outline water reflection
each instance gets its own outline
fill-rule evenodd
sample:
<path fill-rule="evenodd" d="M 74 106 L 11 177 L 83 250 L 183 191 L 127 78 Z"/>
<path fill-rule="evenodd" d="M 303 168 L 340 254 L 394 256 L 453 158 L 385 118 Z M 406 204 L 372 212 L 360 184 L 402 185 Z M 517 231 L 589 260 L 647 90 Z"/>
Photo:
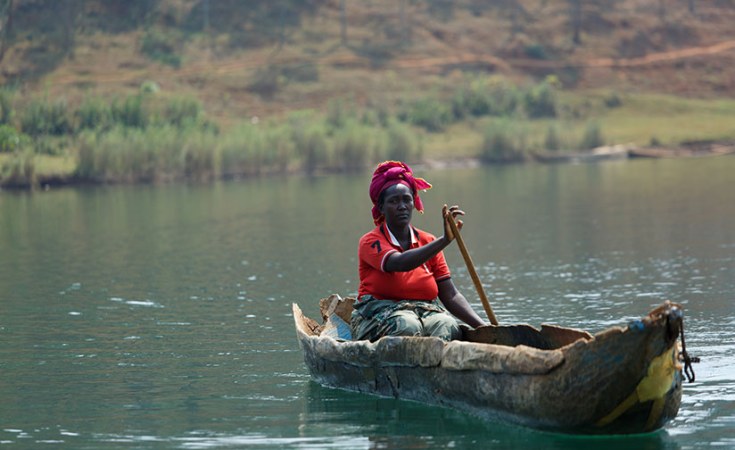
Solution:
<path fill-rule="evenodd" d="M 368 440 L 361 448 L 505 448 L 588 449 L 592 447 L 604 450 L 625 448 L 648 449 L 680 449 L 666 431 L 625 437 L 595 437 L 575 436 L 543 432 L 497 422 L 487 422 L 466 414 L 446 408 L 426 405 L 409 401 L 382 398 L 323 387 L 310 381 L 305 388 L 307 398 L 306 411 L 300 415 L 300 431 L 303 436 L 311 436 L 323 433 L 329 434 L 361 436 Z M 426 434 L 427 425 L 432 429 L 431 434 Z"/>

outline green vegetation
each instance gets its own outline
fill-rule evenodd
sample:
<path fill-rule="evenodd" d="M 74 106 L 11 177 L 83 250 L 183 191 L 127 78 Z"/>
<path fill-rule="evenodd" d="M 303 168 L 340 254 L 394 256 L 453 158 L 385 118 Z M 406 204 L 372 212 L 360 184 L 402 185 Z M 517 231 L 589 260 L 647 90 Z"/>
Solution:
<path fill-rule="evenodd" d="M 488 163 L 507 163 L 523 161 L 526 157 L 527 144 L 526 141 L 526 134 L 522 128 L 522 125 L 505 120 L 493 122 L 486 128 L 480 154 L 481 160 Z"/>
<path fill-rule="evenodd" d="M 628 96 L 607 92 L 590 92 L 584 97 L 559 90 L 552 78 L 529 87 L 517 87 L 498 77 L 475 77 L 455 89 L 445 100 L 436 92 L 407 102 L 393 111 L 383 106 L 360 106 L 349 100 L 333 100 L 323 114 L 312 110 L 296 111 L 279 120 L 238 122 L 223 131 L 212 123 L 198 99 L 182 96 L 165 96 L 156 89 L 141 89 L 141 93 L 107 100 L 93 96 L 70 108 L 63 99 L 31 98 L 24 107 L 16 107 L 7 91 L 0 98 L 8 121 L 0 126 L 0 186 L 31 186 L 53 182 L 161 182 L 186 179 L 207 180 L 275 173 L 308 173 L 361 170 L 387 158 L 418 162 L 425 158 L 477 158 L 488 164 L 525 161 L 534 150 L 572 151 L 589 149 L 608 143 L 632 143 L 644 146 L 651 142 L 671 144 L 698 139 L 734 139 L 735 133 L 730 120 L 735 112 L 735 101 L 708 102 L 667 97 Z"/>
<path fill-rule="evenodd" d="M 14 152 L 22 147 L 27 137 L 24 136 L 11 126 L 7 125 L 0 125 L 0 153 Z"/>
<path fill-rule="evenodd" d="M 399 115 L 400 119 L 417 126 L 422 127 L 431 132 L 442 132 L 453 120 L 452 114 L 450 106 L 436 98 L 430 97 L 424 97 L 413 102 Z"/>
<path fill-rule="evenodd" d="M 13 120 L 12 98 L 11 99 L 12 93 L 4 89 L 0 89 L 0 125 L 9 124 Z"/>
<path fill-rule="evenodd" d="M 0 165 L 0 179 L 5 186 L 20 187 L 32 186 L 36 184 L 35 156 L 31 150 L 15 151 L 11 158 L 4 159 Z"/>
<path fill-rule="evenodd" d="M 580 145 L 579 149 L 583 150 L 586 149 L 591 149 L 605 145 L 605 143 L 599 123 L 594 121 L 587 124 Z"/>
<path fill-rule="evenodd" d="M 544 146 L 546 150 L 551 151 L 557 151 L 561 148 L 561 144 L 559 136 L 558 128 L 555 124 L 551 124 L 547 129 L 547 131 L 544 142 Z"/>
<path fill-rule="evenodd" d="M 67 109 L 67 105 L 63 99 L 56 100 L 52 102 L 40 99 L 36 99 L 29 104 L 22 114 L 20 126 L 23 132 L 33 137 L 37 137 L 47 135 L 54 135 L 59 136 L 72 132 L 72 127 L 70 119 L 66 113 Z"/>
<path fill-rule="evenodd" d="M 142 39 L 141 48 L 141 52 L 153 60 L 176 68 L 180 67 L 182 61 L 179 52 L 180 43 L 184 38 L 183 34 L 169 29 L 162 30 L 157 28 L 147 29 Z"/>
<path fill-rule="evenodd" d="M 515 114 L 521 103 L 522 94 L 519 89 L 504 78 L 493 76 L 495 77 L 475 77 L 465 78 L 464 83 L 457 91 L 452 100 L 453 113 L 457 119 L 462 119 L 468 116 L 476 117 L 489 115 L 494 116 L 509 116 Z"/>

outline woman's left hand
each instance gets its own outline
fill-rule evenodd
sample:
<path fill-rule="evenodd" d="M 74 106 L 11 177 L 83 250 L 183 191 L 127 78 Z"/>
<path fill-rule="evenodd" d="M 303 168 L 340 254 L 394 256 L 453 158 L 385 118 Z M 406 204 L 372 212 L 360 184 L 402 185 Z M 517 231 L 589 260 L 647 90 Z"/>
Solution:
<path fill-rule="evenodd" d="M 448 220 L 455 220 L 457 216 L 461 216 L 465 215 L 464 211 L 460 210 L 458 205 L 454 205 L 449 207 L 445 204 L 442 209 L 442 213 L 444 226 L 444 235 L 448 242 L 451 242 L 455 237 L 449 224 Z M 461 230 L 463 226 L 463 220 L 456 220 L 457 230 Z"/>

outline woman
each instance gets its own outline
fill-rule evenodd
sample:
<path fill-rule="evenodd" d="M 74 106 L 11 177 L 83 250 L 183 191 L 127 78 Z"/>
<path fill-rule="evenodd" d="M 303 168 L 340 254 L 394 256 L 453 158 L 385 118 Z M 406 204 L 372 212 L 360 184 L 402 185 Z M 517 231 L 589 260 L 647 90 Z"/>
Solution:
<path fill-rule="evenodd" d="M 456 320 L 444 308 L 471 327 L 477 327 L 485 324 L 454 285 L 442 252 L 454 238 L 447 221 L 465 214 L 456 206 L 444 206 L 442 211 L 444 231 L 440 239 L 411 225 L 413 209 L 424 212 L 419 192 L 432 186 L 423 179 L 414 177 L 410 167 L 401 162 L 387 161 L 378 165 L 373 175 L 370 187 L 370 196 L 374 206 L 372 212 L 376 227 L 360 239 L 358 252 L 360 285 L 352 316 L 352 331 L 355 339 L 376 340 L 385 335 L 406 336 L 434 336 L 448 341 L 461 337 L 461 331 Z M 462 221 L 457 221 L 458 228 L 462 228 Z M 437 296 L 444 306 L 435 301 Z"/>

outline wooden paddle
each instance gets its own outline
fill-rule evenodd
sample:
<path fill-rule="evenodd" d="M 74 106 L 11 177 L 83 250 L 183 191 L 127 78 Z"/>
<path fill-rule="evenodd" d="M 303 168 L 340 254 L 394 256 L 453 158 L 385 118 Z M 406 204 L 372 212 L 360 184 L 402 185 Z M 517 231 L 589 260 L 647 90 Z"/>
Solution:
<path fill-rule="evenodd" d="M 478 275 L 458 228 L 450 212 L 446 218 L 446 219 L 457 242 L 461 253 L 464 259 L 469 272 L 488 318 L 493 325 L 498 325 L 498 322 L 489 303 L 487 296 L 486 296 Z"/>

